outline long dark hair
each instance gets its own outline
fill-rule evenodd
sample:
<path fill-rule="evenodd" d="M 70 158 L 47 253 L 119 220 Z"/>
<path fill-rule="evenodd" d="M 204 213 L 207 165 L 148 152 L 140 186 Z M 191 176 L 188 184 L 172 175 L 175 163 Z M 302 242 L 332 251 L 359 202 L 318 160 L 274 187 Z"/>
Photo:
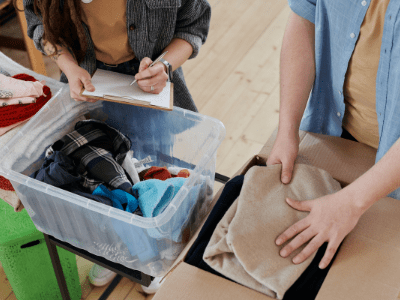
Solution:
<path fill-rule="evenodd" d="M 56 47 L 56 45 L 62 45 L 68 48 L 74 55 L 77 61 L 81 62 L 84 58 L 87 47 L 86 37 L 84 29 L 82 25 L 81 14 L 80 0 L 34 0 L 33 8 L 36 15 L 43 20 L 44 30 L 43 39 Z M 16 0 L 14 0 L 14 6 L 16 7 Z M 62 5 L 59 3 L 62 1 Z"/>

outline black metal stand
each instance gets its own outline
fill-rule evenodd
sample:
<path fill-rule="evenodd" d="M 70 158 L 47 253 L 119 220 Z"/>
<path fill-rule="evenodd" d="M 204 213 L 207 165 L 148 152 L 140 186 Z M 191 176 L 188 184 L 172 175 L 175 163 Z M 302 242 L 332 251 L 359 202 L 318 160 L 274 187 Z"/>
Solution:
<path fill-rule="evenodd" d="M 215 181 L 217 181 L 224 184 L 228 181 L 229 181 L 230 178 L 224 175 L 217 173 L 215 173 Z"/>
<path fill-rule="evenodd" d="M 154 277 L 145 274 L 139 271 L 130 269 L 122 265 L 110 261 L 102 257 L 94 255 L 87 251 L 76 247 L 44 233 L 45 240 L 47 245 L 57 280 L 63 300 L 71 300 L 58 254 L 56 245 L 97 264 L 110 270 L 118 274 L 100 297 L 99 300 L 105 300 L 113 291 L 123 277 L 126 277 L 131 280 L 145 286 L 149 286 Z M 215 180 L 225 184 L 230 178 L 218 173 L 215 173 Z"/>
<path fill-rule="evenodd" d="M 149 286 L 154 277 L 145 274 L 139 271 L 130 269 L 122 265 L 110 261 L 102 257 L 94 255 L 85 250 L 73 246 L 65 242 L 59 240 L 50 235 L 44 234 L 45 239 L 56 276 L 57 280 L 63 300 L 71 300 L 69 294 L 56 247 L 57 246 L 61 247 L 92 262 L 108 269 L 118 274 L 106 290 L 99 299 L 105 300 L 112 292 L 122 278 L 122 276 L 140 284 L 145 286 Z"/>

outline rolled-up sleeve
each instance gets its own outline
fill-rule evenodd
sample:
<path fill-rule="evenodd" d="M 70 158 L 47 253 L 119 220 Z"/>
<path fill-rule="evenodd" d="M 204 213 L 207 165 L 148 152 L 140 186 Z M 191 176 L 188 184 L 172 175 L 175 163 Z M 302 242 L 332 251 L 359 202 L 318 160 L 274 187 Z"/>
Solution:
<path fill-rule="evenodd" d="M 193 48 L 193 52 L 189 59 L 193 58 L 197 56 L 200 48 L 205 42 L 209 31 L 211 15 L 211 8 L 209 4 L 206 0 L 182 0 L 182 4 L 178 11 L 176 26 L 174 34 L 174 38 L 179 38 L 184 40 L 191 44 Z"/>
<path fill-rule="evenodd" d="M 25 15 L 27 22 L 27 35 L 33 40 L 35 47 L 39 50 L 44 54 L 46 54 L 44 51 L 42 41 L 43 34 L 44 32 L 44 28 L 43 23 L 41 18 L 37 16 L 34 12 L 33 6 L 34 0 L 24 0 L 23 2 Z"/>
<path fill-rule="evenodd" d="M 298 15 L 302 17 L 315 24 L 315 18 L 316 4 L 317 0 L 288 0 L 288 3 L 292 11 Z"/>

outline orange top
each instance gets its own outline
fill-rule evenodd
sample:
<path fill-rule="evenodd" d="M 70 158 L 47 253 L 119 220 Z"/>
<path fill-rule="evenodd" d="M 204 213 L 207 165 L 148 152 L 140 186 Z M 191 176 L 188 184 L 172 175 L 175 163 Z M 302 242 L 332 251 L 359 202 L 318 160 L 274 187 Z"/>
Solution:
<path fill-rule="evenodd" d="M 379 64 L 381 43 L 383 31 L 385 13 L 390 0 L 371 0 L 371 2 L 361 27 L 359 37 L 348 67 L 344 85 L 344 97 L 346 108 L 343 120 L 343 127 L 360 142 L 361 142 L 378 149 L 379 141 L 379 131 L 376 110 L 376 77 Z"/>
<path fill-rule="evenodd" d="M 119 64 L 133 59 L 135 55 L 130 45 L 129 46 L 126 18 L 126 10 L 127 0 L 115 0 L 111 1 L 107 0 L 95 0 L 89 3 L 85 3 L 81 2 L 81 13 L 82 21 L 88 26 L 95 49 L 96 59 L 108 64 Z"/>

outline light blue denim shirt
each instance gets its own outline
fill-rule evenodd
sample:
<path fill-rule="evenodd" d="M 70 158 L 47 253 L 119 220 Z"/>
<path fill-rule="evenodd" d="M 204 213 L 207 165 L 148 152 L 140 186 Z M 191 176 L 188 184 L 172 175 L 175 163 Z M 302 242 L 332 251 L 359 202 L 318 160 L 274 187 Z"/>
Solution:
<path fill-rule="evenodd" d="M 335 136 L 340 136 L 342 132 L 342 121 L 345 110 L 343 91 L 344 82 L 349 62 L 357 41 L 360 32 L 360 28 L 371 0 L 287 0 L 293 12 L 315 24 L 315 45 L 316 79 L 299 129 L 307 131 Z M 386 11 L 378 71 L 376 81 L 376 109 L 379 127 L 379 145 L 376 158 L 377 162 L 400 137 L 400 19 L 399 15 L 400 5 L 400 0 L 391 0 Z M 400 188 L 389 195 L 400 200 Z"/>

